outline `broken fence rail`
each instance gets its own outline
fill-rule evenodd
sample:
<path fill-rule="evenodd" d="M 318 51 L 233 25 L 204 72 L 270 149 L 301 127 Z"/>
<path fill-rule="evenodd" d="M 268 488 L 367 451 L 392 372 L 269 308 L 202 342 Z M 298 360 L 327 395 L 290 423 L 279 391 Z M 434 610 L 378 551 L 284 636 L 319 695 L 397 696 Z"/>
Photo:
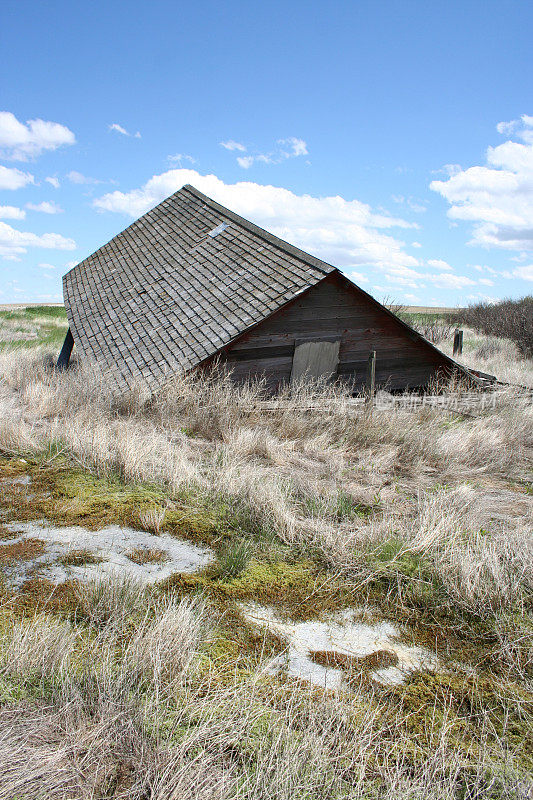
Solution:
<path fill-rule="evenodd" d="M 523 391 L 513 392 L 502 390 L 498 391 L 469 392 L 438 395 L 406 395 L 394 396 L 377 393 L 371 401 L 371 407 L 378 411 L 396 410 L 415 411 L 425 408 L 452 412 L 468 416 L 474 414 L 494 409 L 511 401 L 517 406 L 529 406 L 533 404 L 533 391 Z M 356 398 L 322 401 L 299 405 L 292 401 L 260 401 L 240 409 L 246 413 L 268 413 L 292 411 L 297 412 L 311 412 L 318 411 L 327 413 L 356 414 L 369 410 L 369 398 L 364 396 Z"/>

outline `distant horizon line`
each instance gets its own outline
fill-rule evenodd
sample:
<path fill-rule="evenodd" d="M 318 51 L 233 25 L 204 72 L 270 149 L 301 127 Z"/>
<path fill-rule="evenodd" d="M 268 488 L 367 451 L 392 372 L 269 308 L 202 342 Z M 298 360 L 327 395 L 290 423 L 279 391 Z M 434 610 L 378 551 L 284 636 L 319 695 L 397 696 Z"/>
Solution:
<path fill-rule="evenodd" d="M 400 304 L 392 304 L 390 310 L 400 310 L 409 313 L 439 312 L 442 313 L 452 313 L 467 308 L 463 306 L 451 307 L 447 307 L 426 305 L 420 306 L 412 306 Z M 0 303 L 0 310 L 19 309 L 35 307 L 64 307 L 64 302 L 32 302 L 19 301 L 10 303 Z"/>

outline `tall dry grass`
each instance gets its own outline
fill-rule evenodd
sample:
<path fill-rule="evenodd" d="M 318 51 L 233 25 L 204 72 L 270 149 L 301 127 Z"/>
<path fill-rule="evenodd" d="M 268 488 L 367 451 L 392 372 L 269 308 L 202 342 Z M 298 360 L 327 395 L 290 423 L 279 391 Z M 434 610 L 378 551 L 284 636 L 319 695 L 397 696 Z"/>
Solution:
<path fill-rule="evenodd" d="M 236 388 L 225 375 L 179 376 L 153 396 L 140 387 L 119 398 L 103 376 L 88 367 L 56 373 L 45 351 L 0 353 L 0 451 L 14 454 L 35 453 L 51 463 L 59 453 L 100 474 L 118 473 L 124 480 L 158 483 L 171 495 L 187 491 L 188 502 L 223 502 L 240 514 L 252 543 L 260 530 L 297 555 L 311 553 L 340 580 L 353 587 L 384 577 L 398 584 L 398 603 L 408 604 L 408 587 L 438 587 L 438 602 L 484 623 L 509 677 L 525 686 L 533 664 L 530 612 L 533 593 L 532 495 L 533 411 L 530 400 L 513 387 L 501 392 L 496 403 L 470 416 L 427 406 L 355 410 L 342 386 L 303 385 L 268 403 L 261 384 Z M 464 718 L 422 694 L 419 705 L 429 704 L 422 721 L 412 722 L 420 711 L 356 686 L 348 697 L 320 695 L 302 688 L 274 685 L 263 667 L 242 672 L 242 666 L 225 664 L 223 680 L 209 656 L 217 620 L 201 601 L 156 598 L 147 589 L 127 580 L 101 582 L 78 588 L 77 618 L 69 623 L 44 614 L 20 621 L 4 614 L 0 630 L 0 800 L 118 798 L 245 800 L 463 800 L 530 798 L 533 788 L 512 758 L 505 721 L 512 712 L 509 698 L 495 698 L 491 712 L 477 711 L 475 741 L 464 743 Z M 465 358 L 484 372 L 497 372 L 500 362 L 515 383 L 525 384 L 532 367 L 505 343 L 481 353 L 482 340 L 466 335 Z M 149 528 L 163 524 L 163 506 L 145 518 Z M 502 707 L 503 729 L 495 727 L 495 707 Z M 468 695 L 463 703 L 474 710 L 479 699 Z M 517 689 L 512 696 L 515 708 L 525 701 Z"/>
<path fill-rule="evenodd" d="M 330 696 L 273 683 L 260 671 L 221 682 L 206 659 L 213 623 L 202 604 L 185 601 L 149 599 L 141 610 L 138 597 L 146 591 L 130 583 L 113 586 L 109 583 L 86 590 L 107 613 L 94 619 L 62 624 L 44 615 L 0 631 L 2 692 L 12 691 L 11 703 L 0 710 L 0 800 L 127 798 L 131 800 L 182 800 L 190 798 L 222 800 L 416 800 L 491 798 L 525 800 L 533 787 L 507 751 L 503 733 L 482 717 L 471 745 L 462 734 L 464 721 L 449 709 L 430 711 L 414 749 L 409 720 L 400 704 L 373 695 L 362 687 L 347 695 Z M 28 641 L 52 642 L 53 655 L 46 666 L 46 681 L 35 682 L 27 668 L 42 668 L 38 656 L 10 660 L 10 654 L 20 652 L 20 634 Z M 133 636 L 118 635 L 127 616 Z M 17 701 L 16 691 L 27 696 Z"/>
<path fill-rule="evenodd" d="M 249 520 L 291 546 L 312 546 L 332 568 L 353 577 L 368 568 L 367 554 L 391 539 L 401 542 L 402 551 L 423 552 L 454 602 L 481 611 L 524 603 L 533 583 L 531 552 L 531 495 L 523 492 L 531 481 L 533 456 L 533 404 L 511 387 L 498 395 L 498 402 L 472 418 L 428 407 L 375 409 L 372 413 L 355 410 L 342 386 L 302 385 L 266 405 L 262 384 L 235 386 L 225 375 L 177 376 L 153 396 L 140 387 L 120 398 L 103 376 L 88 367 L 59 373 L 51 369 L 46 353 L 26 351 L 0 354 L 0 449 L 13 452 L 61 449 L 85 467 L 104 473 L 119 473 L 125 480 L 158 483 L 175 493 L 185 489 L 204 498 L 220 497 L 246 511 Z M 360 508 L 367 508 L 372 513 L 358 514 Z"/>

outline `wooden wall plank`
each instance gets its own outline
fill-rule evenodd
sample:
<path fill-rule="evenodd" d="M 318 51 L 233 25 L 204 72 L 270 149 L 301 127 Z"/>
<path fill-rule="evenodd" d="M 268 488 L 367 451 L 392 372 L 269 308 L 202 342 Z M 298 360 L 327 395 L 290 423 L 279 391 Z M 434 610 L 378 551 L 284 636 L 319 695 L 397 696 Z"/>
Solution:
<path fill-rule="evenodd" d="M 393 389 L 420 387 L 428 383 L 438 370 L 449 369 L 449 361 L 377 306 L 374 306 L 362 292 L 347 282 L 337 273 L 333 273 L 273 315 L 241 336 L 221 352 L 220 359 L 228 363 L 236 380 L 266 376 L 268 386 L 275 388 L 290 380 L 295 345 L 307 341 L 340 340 L 337 376 L 353 383 L 355 390 L 364 386 L 368 357 L 371 351 L 376 350 L 376 387 L 385 385 Z"/>

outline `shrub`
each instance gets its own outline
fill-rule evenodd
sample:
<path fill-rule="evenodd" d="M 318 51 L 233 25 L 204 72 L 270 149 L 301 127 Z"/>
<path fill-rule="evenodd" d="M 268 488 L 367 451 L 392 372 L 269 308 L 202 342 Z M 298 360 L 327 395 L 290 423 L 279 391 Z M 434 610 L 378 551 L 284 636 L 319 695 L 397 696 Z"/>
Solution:
<path fill-rule="evenodd" d="M 434 344 L 437 344 L 451 337 L 455 327 L 449 322 L 440 318 L 428 317 L 415 321 L 411 326 L 426 339 Z"/>
<path fill-rule="evenodd" d="M 519 300 L 505 300 L 497 304 L 483 303 L 470 306 L 458 314 L 453 321 L 459 324 L 465 324 L 484 334 L 509 339 L 514 342 L 523 356 L 528 357 L 533 357 L 533 296 L 529 295 Z"/>

